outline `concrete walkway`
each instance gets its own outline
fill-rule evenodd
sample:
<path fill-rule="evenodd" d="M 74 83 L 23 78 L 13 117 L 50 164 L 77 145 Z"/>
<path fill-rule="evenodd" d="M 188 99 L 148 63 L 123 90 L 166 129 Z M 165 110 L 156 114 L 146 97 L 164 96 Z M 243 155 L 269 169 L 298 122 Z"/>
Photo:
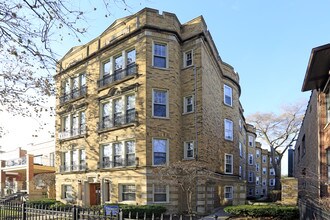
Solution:
<path fill-rule="evenodd" d="M 231 215 L 223 211 L 224 207 L 220 207 L 216 209 L 215 210 L 212 214 L 211 214 L 200 219 L 203 220 L 223 220 L 228 219 Z"/>

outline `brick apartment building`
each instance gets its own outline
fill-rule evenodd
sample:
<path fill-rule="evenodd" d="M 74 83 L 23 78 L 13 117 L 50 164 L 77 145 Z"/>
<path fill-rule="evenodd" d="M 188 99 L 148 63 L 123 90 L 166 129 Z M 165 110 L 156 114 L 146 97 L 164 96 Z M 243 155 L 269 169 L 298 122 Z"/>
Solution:
<path fill-rule="evenodd" d="M 329 75 L 330 65 L 330 43 L 313 49 L 311 54 L 302 88 L 302 91 L 312 91 L 298 139 L 295 146 L 295 151 L 294 160 L 295 158 L 294 171 L 295 175 L 298 179 L 298 195 L 302 219 L 323 219 L 321 210 L 326 211 L 320 204 L 321 199 L 329 198 L 330 166 L 330 114 L 330 100 L 329 83 L 330 79 Z M 329 212 L 325 219 L 330 218 Z"/>
<path fill-rule="evenodd" d="M 207 161 L 210 168 L 218 178 L 215 182 L 198 182 L 194 195 L 193 204 L 197 212 L 204 213 L 221 204 L 245 204 L 246 192 L 246 166 L 247 127 L 239 99 L 241 92 L 238 75 L 231 66 L 221 60 L 204 20 L 201 16 L 181 25 L 175 14 L 164 12 L 160 15 L 157 10 L 146 8 L 136 14 L 117 20 L 98 37 L 84 45 L 72 48 L 59 62 L 56 78 L 57 95 L 56 142 L 56 187 L 57 199 L 82 205 L 95 205 L 107 202 L 135 204 L 165 204 L 170 211 L 179 211 L 184 209 L 185 200 L 178 188 L 164 184 L 154 177 L 153 172 L 155 167 L 172 163 L 177 161 L 194 160 Z"/>

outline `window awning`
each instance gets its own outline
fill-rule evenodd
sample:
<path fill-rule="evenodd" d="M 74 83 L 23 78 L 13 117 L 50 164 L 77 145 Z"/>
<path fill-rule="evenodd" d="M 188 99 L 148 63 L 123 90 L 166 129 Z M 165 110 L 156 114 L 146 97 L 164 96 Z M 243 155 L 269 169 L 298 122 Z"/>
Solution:
<path fill-rule="evenodd" d="M 306 91 L 310 90 L 319 89 L 323 90 L 323 89 L 326 84 L 329 77 L 330 63 L 330 44 L 327 44 L 322 46 L 314 48 L 312 50 L 307 68 L 302 88 L 302 91 Z"/>

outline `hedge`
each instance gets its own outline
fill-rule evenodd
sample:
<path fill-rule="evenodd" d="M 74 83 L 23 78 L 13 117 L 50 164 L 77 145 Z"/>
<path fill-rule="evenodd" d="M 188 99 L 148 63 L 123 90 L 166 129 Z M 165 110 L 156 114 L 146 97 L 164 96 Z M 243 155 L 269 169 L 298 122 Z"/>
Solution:
<path fill-rule="evenodd" d="M 241 205 L 239 206 L 229 206 L 225 208 L 224 207 L 224 211 L 231 214 L 236 216 L 253 217 L 273 217 L 278 218 L 283 220 L 285 219 L 289 220 L 294 219 L 299 219 L 299 210 L 297 206 L 291 206 L 269 205 Z"/>
<path fill-rule="evenodd" d="M 166 208 L 164 206 L 158 205 L 137 205 L 119 204 L 110 204 L 113 205 L 118 205 L 119 207 L 123 212 L 123 216 L 126 218 L 128 217 L 129 213 L 131 213 L 131 217 L 134 218 L 136 218 L 136 213 L 140 214 L 139 215 L 139 216 L 143 216 L 145 212 L 147 216 L 147 217 L 151 217 L 153 213 L 155 216 L 159 216 L 162 214 L 166 212 Z"/>

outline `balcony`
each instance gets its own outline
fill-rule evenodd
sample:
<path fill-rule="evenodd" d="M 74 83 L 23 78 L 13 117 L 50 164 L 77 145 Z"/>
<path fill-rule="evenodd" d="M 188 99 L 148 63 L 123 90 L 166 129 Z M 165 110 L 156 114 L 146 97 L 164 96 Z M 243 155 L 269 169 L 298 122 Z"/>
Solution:
<path fill-rule="evenodd" d="M 87 167 L 87 166 L 86 162 L 82 162 L 79 164 L 65 165 L 61 165 L 60 168 L 60 172 L 68 172 L 81 171 L 85 171 Z"/>
<path fill-rule="evenodd" d="M 125 167 L 134 166 L 136 165 L 136 161 L 135 156 L 134 158 L 128 159 L 118 158 L 114 161 L 109 161 L 107 160 L 100 162 L 100 168 L 106 169 L 108 168 Z"/>
<path fill-rule="evenodd" d="M 60 97 L 60 104 L 63 104 L 71 100 L 74 100 L 81 97 L 86 95 L 87 91 L 87 87 L 85 85 L 81 87 L 76 89 L 71 90 L 71 92 Z"/>
<path fill-rule="evenodd" d="M 98 80 L 98 87 L 101 88 L 111 84 L 115 82 L 123 79 L 129 76 L 132 76 L 136 74 L 137 72 L 137 66 L 135 63 L 130 65 L 125 69 L 115 70 L 113 75 L 104 75 L 102 79 Z"/>
<path fill-rule="evenodd" d="M 20 158 L 19 158 L 11 160 L 7 160 L 6 163 L 6 167 L 10 167 L 19 166 L 26 165 L 27 163 L 26 157 L 22 157 Z"/>
<path fill-rule="evenodd" d="M 59 139 L 62 140 L 71 138 L 86 134 L 86 127 L 85 125 L 81 125 L 80 128 L 74 128 L 70 130 L 66 131 L 59 132 Z"/>
<path fill-rule="evenodd" d="M 120 127 L 120 126 L 136 122 L 136 113 L 135 109 L 131 109 L 126 111 L 126 114 L 118 113 L 113 114 L 113 117 L 111 118 L 108 116 L 104 116 L 99 123 L 99 130 L 102 130 L 111 128 Z"/>

